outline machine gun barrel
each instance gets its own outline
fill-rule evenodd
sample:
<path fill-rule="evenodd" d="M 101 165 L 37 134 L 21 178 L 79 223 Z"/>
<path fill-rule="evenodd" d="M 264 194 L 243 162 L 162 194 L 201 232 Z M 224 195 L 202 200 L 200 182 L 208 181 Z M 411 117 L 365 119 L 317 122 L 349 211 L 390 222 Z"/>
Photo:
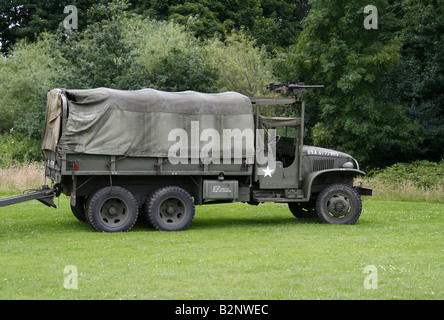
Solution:
<path fill-rule="evenodd" d="M 290 95 L 294 95 L 306 92 L 307 87 L 308 88 L 322 88 L 325 86 L 323 85 L 307 85 L 303 83 L 297 84 L 285 83 L 275 84 L 277 83 L 272 83 L 268 85 L 267 84 L 266 88 L 271 91 L 283 91 L 285 94 Z"/>

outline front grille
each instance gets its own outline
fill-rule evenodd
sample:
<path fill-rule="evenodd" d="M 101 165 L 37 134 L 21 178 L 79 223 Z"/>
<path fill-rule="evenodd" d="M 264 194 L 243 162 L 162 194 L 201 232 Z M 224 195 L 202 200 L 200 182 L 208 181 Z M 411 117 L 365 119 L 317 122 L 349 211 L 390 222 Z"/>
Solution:
<path fill-rule="evenodd" d="M 329 169 L 334 168 L 334 159 L 322 159 L 320 160 L 313 160 L 312 165 L 312 172 Z"/>

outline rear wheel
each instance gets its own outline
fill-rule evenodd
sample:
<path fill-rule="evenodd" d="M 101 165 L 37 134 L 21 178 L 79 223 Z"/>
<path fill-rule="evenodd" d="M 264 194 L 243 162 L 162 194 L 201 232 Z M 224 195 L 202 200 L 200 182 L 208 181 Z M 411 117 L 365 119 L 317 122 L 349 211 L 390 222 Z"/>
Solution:
<path fill-rule="evenodd" d="M 151 195 L 145 204 L 146 217 L 149 223 L 156 229 L 162 231 L 178 231 L 187 229 L 192 222 L 195 214 L 195 208 L 193 199 L 187 191 L 179 187 L 173 186 L 167 186 L 169 187 L 160 188 Z"/>
<path fill-rule="evenodd" d="M 106 232 L 127 232 L 133 227 L 137 219 L 138 213 L 138 203 L 132 194 L 127 190 L 122 187 L 106 187 L 97 191 L 88 201 L 87 212 L 87 220 L 95 230 Z"/>
<path fill-rule="evenodd" d="M 325 223 L 338 224 L 354 224 L 360 216 L 362 209 L 362 202 L 360 196 L 354 188 L 345 184 L 334 184 L 325 188 L 319 195 L 316 204 L 316 211 L 320 219 Z"/>
<path fill-rule="evenodd" d="M 76 205 L 74 206 L 71 205 L 71 209 L 75 217 L 80 221 L 85 222 L 87 221 L 86 214 L 86 206 L 87 198 L 83 196 L 79 196 L 81 197 L 77 197 L 76 201 Z"/>

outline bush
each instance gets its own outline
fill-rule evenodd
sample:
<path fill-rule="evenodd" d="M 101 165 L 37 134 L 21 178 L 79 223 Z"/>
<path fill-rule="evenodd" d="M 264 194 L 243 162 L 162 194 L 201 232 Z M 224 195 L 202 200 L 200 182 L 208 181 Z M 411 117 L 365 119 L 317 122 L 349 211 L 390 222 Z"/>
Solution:
<path fill-rule="evenodd" d="M 373 188 L 374 196 L 379 199 L 394 200 L 423 201 L 444 201 L 444 159 L 438 163 L 423 160 L 419 160 L 411 163 L 398 163 L 384 169 L 377 169 L 373 170 L 365 177 L 361 181 L 365 187 Z"/>
<path fill-rule="evenodd" d="M 420 160 L 409 163 L 397 163 L 390 167 L 383 169 L 377 169 L 370 172 L 368 177 L 376 177 L 390 182 L 395 185 L 401 185 L 410 182 L 415 186 L 419 188 L 432 188 L 438 186 L 444 186 L 444 158 L 441 162 L 437 163 L 424 160 Z"/>
<path fill-rule="evenodd" d="M 33 161 L 42 161 L 42 154 L 40 148 L 40 142 L 36 140 L 30 139 L 23 134 L 13 132 L 0 135 L 0 167 L 8 167 L 18 163 L 21 163 Z"/>

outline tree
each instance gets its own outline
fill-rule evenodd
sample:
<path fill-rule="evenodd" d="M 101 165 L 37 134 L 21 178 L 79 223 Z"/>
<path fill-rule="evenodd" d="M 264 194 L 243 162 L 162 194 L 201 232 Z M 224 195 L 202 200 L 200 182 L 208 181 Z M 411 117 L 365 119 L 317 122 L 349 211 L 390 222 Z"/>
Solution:
<path fill-rule="evenodd" d="M 365 29 L 363 23 L 365 18 L 364 9 L 366 1 L 348 1 L 318 0 L 312 2 L 312 6 L 297 44 L 289 49 L 287 53 L 279 57 L 276 68 L 282 79 L 289 81 L 302 81 L 315 84 L 325 84 L 325 89 L 313 91 L 307 96 L 308 103 L 307 112 L 311 121 L 313 142 L 317 145 L 333 148 L 351 153 L 366 165 L 381 166 L 406 158 L 411 150 L 415 148 L 419 142 L 417 131 L 418 126 L 408 118 L 402 106 L 390 100 L 390 91 L 386 88 L 388 70 L 401 59 L 399 51 L 402 43 L 398 37 L 393 37 L 391 32 L 398 22 L 390 10 L 388 1 L 382 0 L 372 1 L 378 10 L 379 22 L 378 29 Z"/>
<path fill-rule="evenodd" d="M 249 96 L 261 96 L 267 94 L 266 89 L 266 85 L 277 80 L 273 74 L 271 60 L 264 46 L 260 47 L 256 45 L 256 41 L 251 37 L 247 36 L 244 32 L 234 32 L 228 36 L 224 42 L 216 38 L 208 41 L 206 46 L 207 58 L 209 62 L 217 71 L 219 76 L 217 83 L 218 91 L 236 91 Z"/>
<path fill-rule="evenodd" d="M 0 165 L 10 165 L 17 161 L 41 160 L 40 142 L 46 110 L 46 94 L 52 87 L 55 73 L 52 67 L 54 61 L 41 43 L 28 43 L 21 41 L 13 46 L 11 53 L 8 57 L 0 57 Z"/>
<path fill-rule="evenodd" d="M 191 32 L 187 31 L 185 27 L 173 22 L 159 21 L 153 20 L 136 15 L 124 20 L 121 30 L 124 44 L 131 49 L 132 60 L 129 69 L 119 77 L 119 84 L 120 88 L 135 89 L 149 87 L 169 91 L 178 91 L 191 90 L 209 92 L 216 90 L 215 83 L 217 79 L 216 69 L 208 63 L 203 44 L 197 40 Z"/>
<path fill-rule="evenodd" d="M 116 0 L 104 5 L 97 5 L 90 8 L 91 14 L 96 16 L 98 20 L 88 26 L 85 30 L 69 32 L 61 29 L 57 34 L 45 34 L 43 40 L 46 44 L 50 53 L 58 63 L 54 68 L 59 70 L 58 75 L 57 86 L 72 88 L 83 88 L 106 87 L 121 89 L 157 88 L 162 90 L 175 91 L 187 90 L 212 91 L 217 75 L 214 69 L 210 67 L 206 61 L 201 43 L 184 27 L 172 22 L 161 22 L 143 18 L 138 15 L 131 15 L 126 11 L 127 5 L 125 1 Z"/>
<path fill-rule="evenodd" d="M 387 86 L 391 92 L 391 101 L 403 105 L 411 119 L 417 121 L 420 126 L 419 133 L 424 141 L 414 153 L 414 159 L 422 158 L 434 161 L 440 161 L 444 156 L 444 47 L 444 1 L 423 1 L 409 0 L 395 4 L 394 7 L 401 22 L 398 34 L 402 41 L 402 46 L 400 50 L 401 57 L 399 62 L 390 71 Z"/>
<path fill-rule="evenodd" d="M 222 42 L 233 30 L 244 30 L 246 34 L 256 39 L 259 46 L 265 45 L 270 52 L 274 49 L 285 47 L 293 43 L 302 29 L 301 22 L 308 12 L 308 1 L 304 0 L 299 1 L 285 0 L 239 0 L 227 1 L 205 0 L 152 0 L 148 1 L 136 0 L 130 0 L 133 12 L 159 20 L 174 21 L 185 26 L 198 37 L 204 39 L 210 39 L 216 36 L 221 37 Z"/>
<path fill-rule="evenodd" d="M 82 30 L 91 22 L 96 18 L 96 16 L 86 15 L 87 10 L 93 5 L 109 2 L 108 0 L 35 0 L 5 0 L 0 2 L 0 35 L 1 51 L 7 54 L 14 44 L 21 40 L 26 39 L 30 42 L 35 42 L 43 32 L 55 32 L 63 22 L 67 14 L 63 13 L 66 5 L 76 5 L 79 15 L 79 29 Z"/>
<path fill-rule="evenodd" d="M 127 6 L 124 1 L 114 1 L 104 5 L 100 3 L 90 8 L 88 15 L 94 15 L 97 19 L 97 21 L 88 25 L 84 30 L 78 30 L 68 31 L 60 28 L 58 34 L 45 34 L 42 40 L 46 43 L 49 50 L 57 61 L 62 62 L 66 69 L 59 72 L 60 77 L 57 80 L 59 86 L 70 88 L 80 88 L 106 87 L 119 88 L 119 78 L 123 75 L 130 66 L 132 57 L 131 52 L 131 48 L 124 43 L 122 33 L 122 21 L 124 17 L 124 12 Z M 57 69 L 62 66 L 56 66 Z"/>
<path fill-rule="evenodd" d="M 40 139 L 42 131 L 41 131 L 45 113 L 46 102 L 46 94 L 52 87 L 55 76 L 55 72 L 52 68 L 54 61 L 49 54 L 42 43 L 30 44 L 24 42 L 20 42 L 14 46 L 11 54 L 8 58 L 4 57 L 0 57 L 0 134 L 11 131 L 20 132 L 28 136 L 29 138 Z"/>
<path fill-rule="evenodd" d="M 294 43 L 302 29 L 301 22 L 307 15 L 309 7 L 308 0 L 295 1 L 291 0 L 234 0 L 230 1 L 210 0 L 128 0 L 130 8 L 124 9 L 149 18 L 164 21 L 172 21 L 184 25 L 198 37 L 204 39 L 210 39 L 217 35 L 223 39 L 230 34 L 233 29 L 237 30 L 244 29 L 246 34 L 255 38 L 260 46 L 265 45 L 270 52 Z M 64 6 L 73 5 L 78 8 L 78 27 L 81 32 L 90 25 L 105 18 L 103 13 L 100 9 L 106 7 L 110 0 L 7 0 L 0 2 L 0 40 L 2 44 L 1 51 L 6 54 L 14 43 L 22 39 L 26 39 L 31 42 L 36 41 L 43 32 L 55 33 L 66 17 Z"/>

